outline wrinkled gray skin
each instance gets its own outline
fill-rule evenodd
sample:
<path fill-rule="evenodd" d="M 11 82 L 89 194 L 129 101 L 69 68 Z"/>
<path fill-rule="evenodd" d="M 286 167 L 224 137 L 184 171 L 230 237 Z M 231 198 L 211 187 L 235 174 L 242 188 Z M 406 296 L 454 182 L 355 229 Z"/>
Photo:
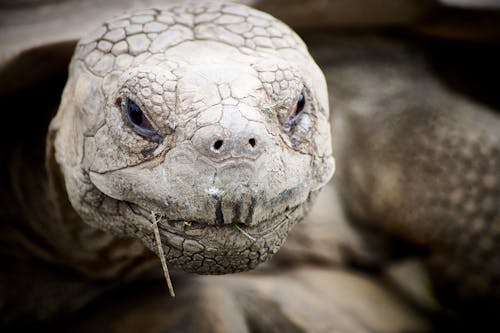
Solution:
<path fill-rule="evenodd" d="M 157 251 L 152 230 L 153 221 L 158 221 L 162 243 L 168 263 L 189 272 L 219 274 L 252 269 L 276 253 L 293 225 L 303 217 L 317 191 L 331 178 L 334 169 L 328 119 L 328 100 L 325 79 L 300 38 L 285 25 L 268 15 L 241 5 L 191 2 L 175 7 L 137 11 L 110 20 L 79 41 L 70 66 L 69 77 L 58 112 L 49 129 L 49 159 L 60 168 L 71 204 L 86 223 L 116 235 L 138 238 L 153 251 Z M 132 100 L 142 111 L 142 120 L 135 120 L 127 113 Z M 306 100 L 303 110 L 297 108 L 301 93 Z M 150 132 L 139 128 L 150 123 Z"/>

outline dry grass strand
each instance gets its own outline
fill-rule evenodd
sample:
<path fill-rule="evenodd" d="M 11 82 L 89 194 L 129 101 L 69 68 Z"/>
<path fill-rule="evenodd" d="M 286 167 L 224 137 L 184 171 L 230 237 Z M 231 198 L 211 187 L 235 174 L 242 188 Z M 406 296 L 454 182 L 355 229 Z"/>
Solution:
<path fill-rule="evenodd" d="M 172 283 L 170 277 L 165 256 L 161 243 L 160 232 L 159 234 L 158 224 L 159 220 L 157 220 L 156 216 L 153 211 L 152 213 L 153 221 L 152 225 L 156 242 L 158 250 L 158 255 L 159 255 L 165 277 L 171 297 L 175 297 L 175 295 Z"/>

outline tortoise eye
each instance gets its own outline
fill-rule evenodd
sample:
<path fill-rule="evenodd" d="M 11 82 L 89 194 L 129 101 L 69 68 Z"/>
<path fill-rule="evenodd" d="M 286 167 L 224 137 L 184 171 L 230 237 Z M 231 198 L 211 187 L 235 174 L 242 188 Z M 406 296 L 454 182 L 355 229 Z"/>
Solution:
<path fill-rule="evenodd" d="M 148 139 L 155 141 L 160 141 L 160 137 L 157 130 L 156 131 L 151 123 L 147 118 L 139 106 L 135 102 L 128 98 L 125 98 L 122 107 L 125 117 L 129 125 L 140 135 Z"/>
<path fill-rule="evenodd" d="M 305 97 L 303 92 L 299 95 L 296 107 L 295 116 L 299 114 L 304 108 L 306 102 Z"/>
<path fill-rule="evenodd" d="M 297 99 L 297 103 L 296 103 L 294 112 L 290 114 L 290 115 L 284 126 L 285 131 L 290 131 L 299 121 L 302 117 L 301 116 L 306 103 L 306 98 L 305 93 L 303 90 L 299 95 Z"/>

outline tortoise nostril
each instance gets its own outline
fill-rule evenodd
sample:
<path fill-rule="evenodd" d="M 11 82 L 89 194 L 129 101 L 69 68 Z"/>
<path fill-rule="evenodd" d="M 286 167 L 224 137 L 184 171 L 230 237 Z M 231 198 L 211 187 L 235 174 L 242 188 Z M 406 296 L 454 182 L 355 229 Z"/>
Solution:
<path fill-rule="evenodd" d="M 219 150 L 222 146 L 223 144 L 223 140 L 218 140 L 214 143 L 213 147 L 215 150 Z"/>
<path fill-rule="evenodd" d="M 256 143 L 256 139 L 254 138 L 250 138 L 248 142 L 251 146 L 252 148 L 255 147 Z"/>

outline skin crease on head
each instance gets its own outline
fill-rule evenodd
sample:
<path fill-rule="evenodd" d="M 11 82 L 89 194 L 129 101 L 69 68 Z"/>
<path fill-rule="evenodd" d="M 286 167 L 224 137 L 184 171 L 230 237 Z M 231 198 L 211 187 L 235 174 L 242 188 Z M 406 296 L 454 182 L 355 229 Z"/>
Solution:
<path fill-rule="evenodd" d="M 158 254 L 151 225 L 157 221 L 167 262 L 186 271 L 207 274 L 222 274 L 252 269 L 276 253 L 294 224 L 304 216 L 318 191 L 333 176 L 334 164 L 330 143 L 329 111 L 326 84 L 323 74 L 310 56 L 302 40 L 284 24 L 268 15 L 244 6 L 214 2 L 188 2 L 176 7 L 136 11 L 110 20 L 80 41 L 71 63 L 69 77 L 57 115 L 51 123 L 54 157 L 61 171 L 71 205 L 86 223 L 116 235 L 137 238 Z"/>

